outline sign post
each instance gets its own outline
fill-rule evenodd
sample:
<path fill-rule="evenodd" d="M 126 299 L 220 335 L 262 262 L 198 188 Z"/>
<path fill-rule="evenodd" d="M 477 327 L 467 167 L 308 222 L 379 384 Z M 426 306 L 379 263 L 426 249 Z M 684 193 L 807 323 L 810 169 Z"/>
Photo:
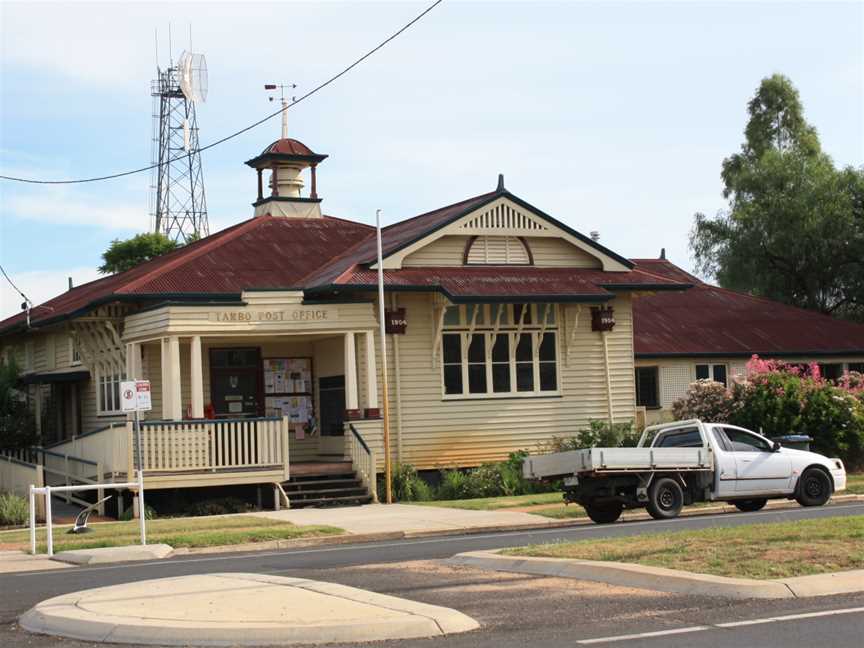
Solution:
<path fill-rule="evenodd" d="M 152 407 L 151 390 L 150 382 L 145 380 L 122 381 L 120 386 L 122 411 L 127 412 L 134 412 L 134 421 L 136 452 L 137 458 L 138 508 L 142 545 L 146 545 L 146 531 L 145 527 L 146 511 L 144 500 L 143 456 L 141 444 L 140 411 L 150 411 Z"/>

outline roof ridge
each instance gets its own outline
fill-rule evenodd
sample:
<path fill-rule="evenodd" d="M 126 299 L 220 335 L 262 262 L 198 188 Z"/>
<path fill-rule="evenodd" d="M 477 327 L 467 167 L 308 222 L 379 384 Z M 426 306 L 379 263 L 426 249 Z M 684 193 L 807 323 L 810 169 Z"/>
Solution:
<path fill-rule="evenodd" d="M 414 216 L 391 224 L 383 228 L 382 231 L 389 229 L 396 226 L 400 226 L 426 216 L 449 209 L 468 202 L 494 195 L 503 195 L 503 193 L 498 191 L 491 191 L 461 200 Z"/>
<path fill-rule="evenodd" d="M 323 218 L 352 224 L 360 226 L 364 228 L 373 228 L 373 226 L 366 223 L 345 218 L 343 218 L 327 214 L 322 215 Z"/>
<path fill-rule="evenodd" d="M 322 272 L 326 270 L 327 266 L 335 262 L 338 258 L 347 256 L 351 252 L 368 241 L 375 233 L 369 232 L 366 236 L 358 240 L 355 244 L 340 252 L 335 253 L 322 263 L 315 268 L 298 279 L 297 284 L 302 286 L 306 279 Z M 351 266 L 352 267 L 359 265 L 356 263 Z M 336 276 L 340 277 L 344 272 Z"/>
<path fill-rule="evenodd" d="M 185 254 L 181 253 L 168 261 L 118 287 L 114 293 L 126 293 L 179 266 L 225 244 L 226 243 L 249 230 L 257 227 L 261 224 L 275 218 L 271 216 L 259 216 L 251 218 L 217 234 L 215 240 L 207 241 L 207 237 L 191 248 L 181 248 L 179 252 L 188 252 Z"/>

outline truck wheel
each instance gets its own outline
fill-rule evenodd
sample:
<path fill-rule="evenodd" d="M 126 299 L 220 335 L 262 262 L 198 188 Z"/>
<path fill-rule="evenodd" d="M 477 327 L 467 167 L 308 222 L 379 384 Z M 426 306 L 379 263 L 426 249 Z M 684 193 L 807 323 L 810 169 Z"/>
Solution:
<path fill-rule="evenodd" d="M 748 500 L 739 500 L 731 502 L 739 511 L 746 512 L 753 512 L 761 510 L 767 503 L 767 499 L 752 499 Z"/>
<path fill-rule="evenodd" d="M 598 524 L 607 524 L 612 523 L 618 520 L 623 510 L 623 504 L 616 502 L 610 503 L 585 505 L 584 507 L 589 518 L 594 522 Z"/>
<path fill-rule="evenodd" d="M 828 502 L 832 494 L 832 487 L 831 480 L 825 472 L 817 468 L 810 468 L 804 472 L 799 481 L 796 499 L 800 505 L 807 507 L 812 506 L 821 506 Z"/>
<path fill-rule="evenodd" d="M 678 516 L 683 506 L 683 492 L 679 483 L 675 480 L 665 476 L 654 481 L 649 490 L 649 499 L 647 507 L 648 513 L 655 519 L 671 519 Z"/>

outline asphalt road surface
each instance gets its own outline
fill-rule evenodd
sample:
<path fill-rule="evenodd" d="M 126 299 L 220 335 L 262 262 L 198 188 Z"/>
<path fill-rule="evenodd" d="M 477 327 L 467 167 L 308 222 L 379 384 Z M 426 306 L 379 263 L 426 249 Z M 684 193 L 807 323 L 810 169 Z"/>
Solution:
<path fill-rule="evenodd" d="M 476 618 L 484 626 L 476 632 L 439 639 L 397 642 L 399 646 L 519 647 L 570 646 L 688 646 L 781 647 L 818 645 L 822 648 L 859 645 L 864 629 L 864 594 L 781 601 L 738 601 L 661 593 L 566 579 L 491 572 L 447 565 L 438 560 L 460 552 L 554 541 L 634 535 L 663 531 L 864 514 L 864 504 L 855 503 L 820 509 L 794 509 L 680 518 L 669 522 L 626 522 L 613 525 L 444 537 L 254 553 L 180 557 L 164 561 L 3 575 L 0 579 L 0 646 L 31 646 L 35 648 L 82 648 L 89 644 L 28 634 L 15 626 L 17 616 L 39 601 L 62 593 L 123 582 L 187 574 L 234 571 L 295 576 L 339 583 L 454 608 Z M 727 625 L 758 620 L 750 625 Z"/>

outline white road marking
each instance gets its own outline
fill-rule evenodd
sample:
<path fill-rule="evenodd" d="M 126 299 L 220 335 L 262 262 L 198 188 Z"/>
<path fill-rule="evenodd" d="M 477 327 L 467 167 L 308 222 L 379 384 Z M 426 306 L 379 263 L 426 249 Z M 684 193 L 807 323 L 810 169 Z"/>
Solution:
<path fill-rule="evenodd" d="M 728 628 L 786 621 L 792 620 L 813 618 L 829 616 L 864 612 L 864 607 L 852 608 L 832 610 L 797 614 L 742 621 L 714 624 L 719 628 Z"/>
<path fill-rule="evenodd" d="M 563 533 L 590 532 L 598 529 L 597 525 L 587 523 L 581 526 L 529 529 L 521 531 L 451 535 L 438 538 L 424 539 L 407 538 L 396 542 L 382 543 L 371 542 L 340 545 L 333 547 L 314 548 L 293 550 L 289 548 L 282 550 L 256 552 L 240 555 L 233 554 L 183 559 L 166 559 L 155 561 L 145 561 L 98 567 L 83 566 L 72 568 L 76 571 L 85 569 L 87 573 L 120 569 L 148 568 L 157 565 L 173 565 L 206 562 L 227 561 L 237 561 L 265 557 L 300 555 L 314 553 L 324 553 L 395 547 L 400 547 L 406 545 L 437 544 L 510 537 L 517 535 L 551 535 Z M 719 520 L 728 519 L 732 516 L 746 518 L 752 518 L 799 511 L 802 509 L 776 509 L 745 513 L 721 513 L 710 515 L 699 515 L 685 516 L 664 521 L 665 524 L 684 524 L 693 520 Z M 629 528 L 645 526 L 658 526 L 656 519 L 630 522 L 624 521 L 620 526 L 610 524 L 610 528 Z M 11 577 L 26 577 L 56 574 L 55 570 L 12 573 Z M 830 508 L 849 510 L 864 509 L 864 504 L 858 503 L 834 505 Z M 809 509 L 814 513 L 826 509 Z M 64 569 L 63 574 L 70 574 L 69 569 Z M 809 515 L 802 519 L 809 519 Z"/>
<path fill-rule="evenodd" d="M 658 637 L 662 636 L 680 634 L 697 632 L 711 629 L 711 626 L 694 626 L 690 627 L 660 631 L 615 636 L 582 640 L 580 640 L 575 643 L 583 645 L 640 639 Z"/>
<path fill-rule="evenodd" d="M 713 624 L 706 626 L 695 626 L 669 630 L 622 635 L 580 640 L 576 644 L 587 645 L 658 637 L 668 635 L 689 633 L 714 629 L 724 629 L 761 624 L 813 618 L 845 614 L 864 613 L 864 607 L 857 607 L 796 614 L 733 622 Z"/>

